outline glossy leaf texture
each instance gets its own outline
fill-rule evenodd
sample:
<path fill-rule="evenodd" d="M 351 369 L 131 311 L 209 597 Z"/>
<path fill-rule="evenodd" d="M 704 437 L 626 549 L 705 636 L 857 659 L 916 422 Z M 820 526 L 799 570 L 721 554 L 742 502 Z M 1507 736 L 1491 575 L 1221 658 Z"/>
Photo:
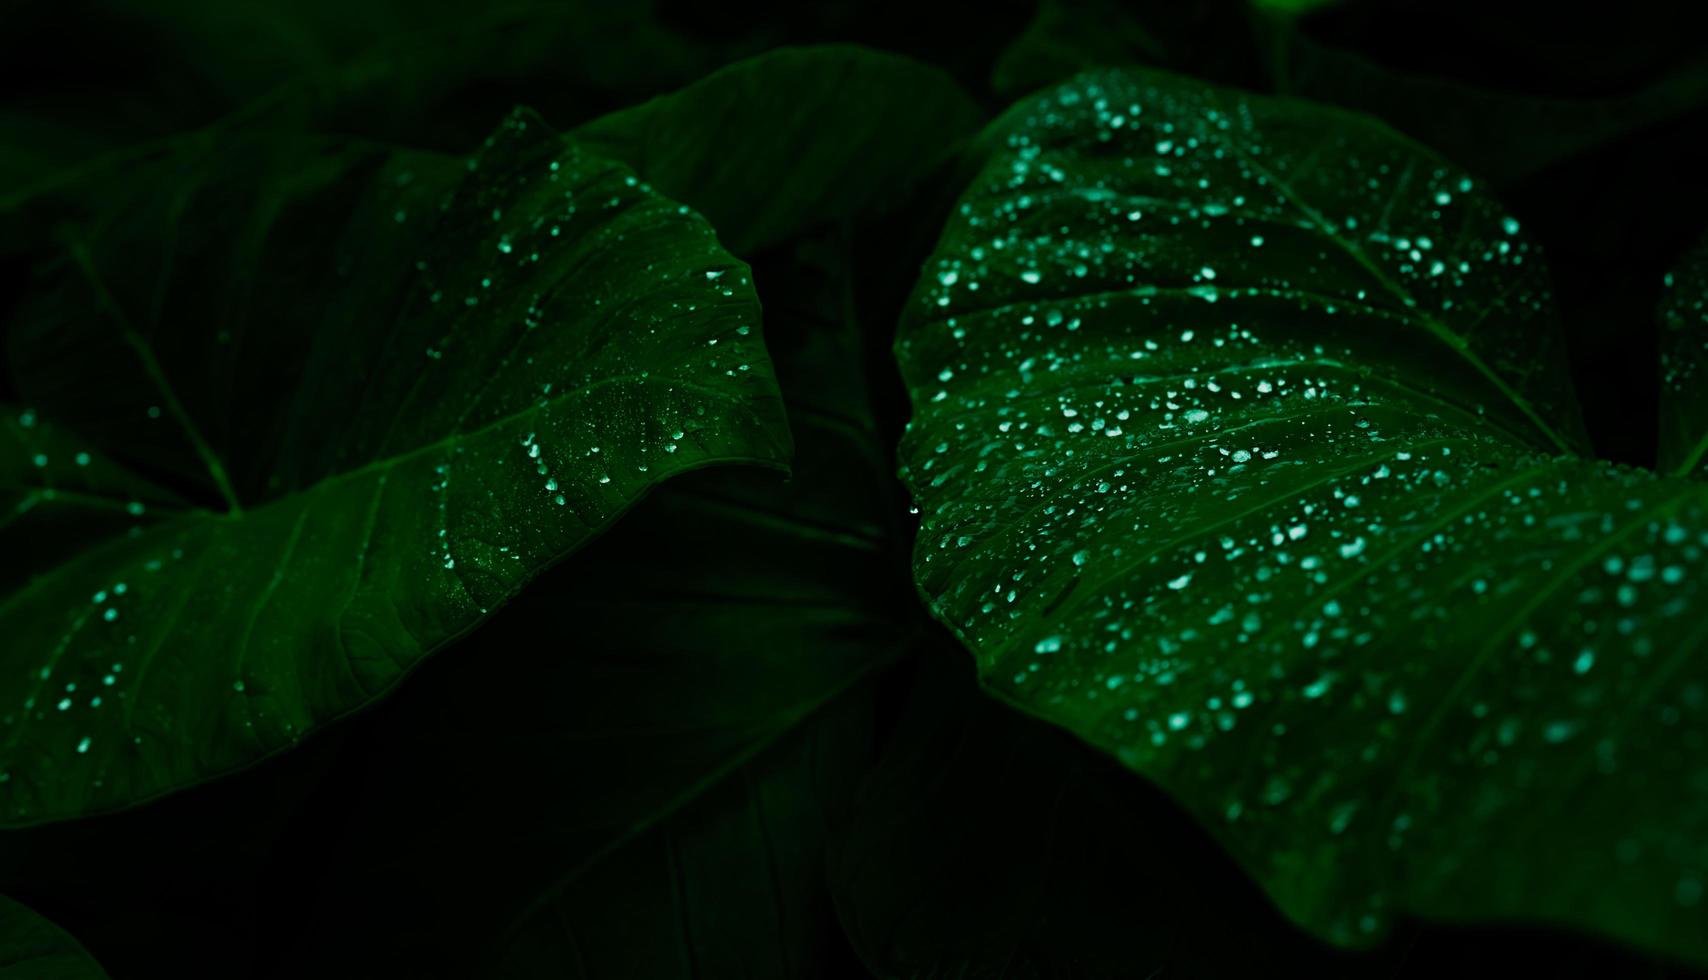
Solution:
<path fill-rule="evenodd" d="M 922 516 L 914 573 L 934 613 L 970 647 L 990 691 L 1108 751 L 1182 801 L 1294 920 L 1341 944 L 1372 942 L 1395 912 L 1440 919 L 1522 919 L 1576 926 L 1703 961 L 1708 827 L 1708 671 L 1698 606 L 1708 539 L 1708 493 L 1700 485 L 1586 459 L 1569 380 L 1550 332 L 1552 309 L 1542 257 L 1476 180 L 1371 119 L 1302 102 L 1259 98 L 1155 72 L 1091 73 L 1018 105 L 982 136 L 985 155 L 904 313 L 896 347 L 915 411 L 900 456 Z"/>
<path fill-rule="evenodd" d="M 470 161 L 346 141 L 244 136 L 158 161 L 121 212 L 68 234 L 58 276 L 37 291 L 11 332 L 11 367 L 26 404 L 8 411 L 14 441 L 49 423 L 77 467 L 130 471 L 196 504 L 156 507 L 116 485 L 107 487 L 131 524 L 62 560 L 38 561 L 0 603 L 0 631 L 8 637 L 0 670 L 0 819 L 18 825 L 125 806 L 258 760 L 381 695 L 425 655 L 468 631 L 540 571 L 598 534 L 659 480 L 718 462 L 784 465 L 790 448 L 747 267 L 722 249 L 704 218 L 654 192 L 625 168 L 552 135 L 533 115 L 518 111 Z M 64 462 L 35 447 L 28 467 L 9 465 L 10 491 L 42 498 L 31 515 L 56 513 Z"/>
<path fill-rule="evenodd" d="M 602 154 L 631 164 L 662 192 L 694 203 L 719 231 L 726 246 L 741 255 L 780 242 L 802 227 L 857 214 L 904 200 L 912 181 L 944 160 L 955 141 L 976 131 L 983 113 L 944 70 L 901 56 L 854 46 L 830 45 L 782 49 L 734 64 L 682 90 L 590 122 L 575 130 L 576 137 Z"/>
<path fill-rule="evenodd" d="M 1661 471 L 1700 477 L 1708 472 L 1708 358 L 1708 245 L 1698 244 L 1666 277 L 1661 309 L 1660 428 L 1658 465 Z"/>
<path fill-rule="evenodd" d="M 0 980 L 105 980 L 107 974 L 87 951 L 71 936 L 27 907 L 7 897 L 0 896 Z"/>

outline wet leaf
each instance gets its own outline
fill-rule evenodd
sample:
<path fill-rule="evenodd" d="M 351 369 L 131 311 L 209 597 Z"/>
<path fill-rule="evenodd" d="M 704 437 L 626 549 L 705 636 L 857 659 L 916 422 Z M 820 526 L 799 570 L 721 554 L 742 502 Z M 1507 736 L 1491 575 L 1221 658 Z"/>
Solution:
<path fill-rule="evenodd" d="M 897 351 L 916 411 L 900 457 L 923 518 L 914 572 L 933 610 L 975 653 L 983 682 L 1000 697 L 1074 732 L 1162 786 L 1212 831 L 1290 917 L 1341 944 L 1372 942 L 1391 915 L 1561 922 L 1701 961 L 1708 831 L 1708 671 L 1697 605 L 1708 538 L 1708 489 L 1583 457 L 1581 427 L 1554 336 L 1547 279 L 1538 250 L 1475 179 L 1367 117 L 1138 71 L 1090 74 L 1017 106 L 982 137 L 989 157 L 950 222 L 903 317 Z"/>
<path fill-rule="evenodd" d="M 470 162 L 349 142 L 257 137 L 160 160 L 124 210 L 69 235 L 54 290 L 38 289 L 11 334 L 16 384 L 28 403 L 6 411 L 16 440 L 40 418 L 70 448 L 169 488 L 192 506 L 152 506 L 127 493 L 112 498 L 131 525 L 62 561 L 31 563 L 29 580 L 0 599 L 0 629 L 9 639 L 0 664 L 0 819 L 17 825 L 120 807 L 226 772 L 288 747 L 319 726 L 376 699 L 427 654 L 469 631 L 540 571 L 593 538 L 661 479 L 719 462 L 783 463 L 789 447 L 747 268 L 720 248 L 703 218 L 651 190 L 624 167 L 557 139 L 529 114 L 517 113 Z M 47 498 L 65 466 L 38 448 L 28 467 L 9 466 L 10 492 Z"/>
<path fill-rule="evenodd" d="M 1666 276 L 1666 290 L 1661 311 L 1661 420 L 1658 467 L 1663 471 L 1684 475 L 1704 475 L 1708 459 L 1708 378 L 1703 377 L 1708 365 L 1708 246 L 1699 245 Z"/>
<path fill-rule="evenodd" d="M 108 975 L 73 937 L 20 903 L 0 895 L 0 977 L 4 980 L 104 980 Z"/>

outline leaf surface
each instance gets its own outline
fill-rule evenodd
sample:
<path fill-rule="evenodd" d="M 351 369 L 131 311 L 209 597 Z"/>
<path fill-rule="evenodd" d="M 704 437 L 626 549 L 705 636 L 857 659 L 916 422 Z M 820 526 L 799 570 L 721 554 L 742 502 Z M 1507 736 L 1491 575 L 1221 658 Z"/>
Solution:
<path fill-rule="evenodd" d="M 163 160 L 124 209 L 70 235 L 57 288 L 40 290 L 10 334 L 13 375 L 29 406 L 12 414 L 14 439 L 32 417 L 83 440 L 77 449 L 171 488 L 194 506 L 144 509 L 134 526 L 48 565 L 0 600 L 0 632 L 8 638 L 0 669 L 0 819 L 23 824 L 124 806 L 258 760 L 381 695 L 426 654 L 465 633 L 547 566 L 590 540 L 661 479 L 718 462 L 782 465 L 790 449 L 747 268 L 720 248 L 704 219 L 646 187 L 628 169 L 551 135 L 532 115 L 518 112 L 470 162 L 361 144 L 260 137 Z"/>
<path fill-rule="evenodd" d="M 900 458 L 924 520 L 915 552 L 915 578 L 934 611 L 975 653 L 983 683 L 1000 697 L 1074 732 L 1162 786 L 1206 824 L 1290 917 L 1340 943 L 1369 943 L 1396 911 L 1443 919 L 1516 918 L 1575 925 L 1700 961 L 1708 832 L 1708 672 L 1697 605 L 1708 533 L 1708 493 L 1699 485 L 1589 460 L 1551 327 L 1552 310 L 1540 255 L 1474 179 L 1370 119 L 1305 103 L 1252 97 L 1156 73 L 1090 74 L 1019 105 L 982 137 L 988 157 L 947 228 L 904 315 L 896 347 L 915 412 Z"/>
<path fill-rule="evenodd" d="M 1698 245 L 1666 276 L 1666 289 L 1661 306 L 1661 362 L 1660 429 L 1658 465 L 1663 472 L 1702 477 L 1708 468 L 1708 402 L 1708 300 L 1708 246 Z"/>

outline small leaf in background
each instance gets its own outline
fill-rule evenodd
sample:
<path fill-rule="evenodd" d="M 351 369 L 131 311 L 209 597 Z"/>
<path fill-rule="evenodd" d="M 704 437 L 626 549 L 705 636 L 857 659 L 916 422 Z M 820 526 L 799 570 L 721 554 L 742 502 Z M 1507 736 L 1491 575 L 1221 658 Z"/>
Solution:
<path fill-rule="evenodd" d="M 1660 427 L 1658 467 L 1663 471 L 1680 475 L 1704 476 L 1705 457 L 1708 453 L 1708 341 L 1708 246 L 1700 245 L 1684 257 L 1678 266 L 1666 275 L 1666 291 L 1661 310 Z"/>
<path fill-rule="evenodd" d="M 1575 98 L 1511 91 L 1391 68 L 1350 51 L 1320 42 L 1291 19 L 1259 18 L 1253 21 L 1274 87 L 1279 92 L 1371 113 L 1495 184 L 1505 186 L 1708 104 L 1708 61 L 1677 66 L 1632 93 Z"/>
<path fill-rule="evenodd" d="M 487 135 L 495 119 L 518 103 L 530 105 L 556 126 L 565 127 L 692 80 L 736 57 L 760 50 L 762 37 L 741 36 L 711 41 L 688 37 L 662 23 L 651 4 L 584 0 L 527 0 L 477 9 L 440 0 L 367 0 L 357 5 L 319 0 L 260 0 L 239 4 L 186 0 L 66 5 L 25 0 L 9 12 L 7 36 L 0 38 L 0 62 L 27 82 L 0 114 L 0 214 L 35 196 L 63 195 L 63 206 L 76 207 L 90 174 L 119 172 L 140 153 L 237 120 L 294 121 L 302 127 L 461 152 Z M 57 38 L 76 38 L 75 44 L 43 43 Z"/>
<path fill-rule="evenodd" d="M 1708 734 L 1708 628 L 1694 615 L 1708 540 L 1708 490 L 1589 459 L 1557 341 L 1544 264 L 1520 225 L 1470 176 L 1369 118 L 1138 71 L 1094 73 L 1016 106 L 980 139 L 988 153 L 904 314 L 897 349 L 916 412 L 900 455 L 923 517 L 914 570 L 935 614 L 974 651 L 984 683 L 1005 700 L 1069 729 L 1161 785 L 1214 833 L 1292 919 L 1342 944 L 1369 944 L 1393 914 L 1566 923 L 1702 962 L 1708 793 L 1699 759 Z"/>
<path fill-rule="evenodd" d="M 707 216 L 727 247 L 741 255 L 776 243 L 804 227 L 902 201 L 911 181 L 941 163 L 957 139 L 975 132 L 983 114 L 944 71 L 911 59 L 849 45 L 778 50 L 728 67 L 687 88 L 582 125 L 574 136 L 599 152 L 632 165 L 665 194 L 688 201 Z"/>
<path fill-rule="evenodd" d="M 11 333 L 14 377 L 27 406 L 11 410 L 14 439 L 37 418 L 82 439 L 71 464 L 111 460 L 195 502 L 174 512 L 115 497 L 136 526 L 33 574 L 0 602 L 0 629 L 9 637 L 0 671 L 0 819 L 17 825 L 129 805 L 258 760 L 381 695 L 425 655 L 465 633 L 542 570 L 604 529 L 657 482 L 720 461 L 782 465 L 789 447 L 746 267 L 721 249 L 703 218 L 651 191 L 626 169 L 551 135 L 532 115 L 517 113 L 470 162 L 349 143 L 260 138 L 158 163 L 165 185 L 140 181 L 129 208 L 69 237 L 56 291 L 41 290 Z M 28 467 L 7 464 L 21 491 L 48 501 L 49 481 L 65 464 L 34 449 Z"/>
<path fill-rule="evenodd" d="M 1002 53 L 992 68 L 991 87 L 1005 98 L 1015 99 L 1064 80 L 1084 70 L 1097 67 L 1139 65 L 1195 72 L 1220 80 L 1238 80 L 1259 62 L 1246 21 L 1246 0 L 1205 0 L 1195 3 L 1147 2 L 1135 3 L 1118 0 L 1041 0 L 1031 23 Z"/>
<path fill-rule="evenodd" d="M 0 980 L 105 980 L 107 975 L 96 961 L 69 935 L 25 906 L 4 896 L 0 896 Z"/>

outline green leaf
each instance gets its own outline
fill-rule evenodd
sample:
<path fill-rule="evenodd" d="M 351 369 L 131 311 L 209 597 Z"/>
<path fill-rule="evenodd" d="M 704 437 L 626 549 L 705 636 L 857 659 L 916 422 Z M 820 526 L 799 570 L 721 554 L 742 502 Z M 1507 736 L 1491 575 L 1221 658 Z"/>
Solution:
<path fill-rule="evenodd" d="M 983 114 L 945 71 L 901 56 L 848 45 L 783 49 L 732 65 L 682 90 L 580 126 L 574 135 L 600 152 L 633 165 L 664 193 L 690 202 L 709 218 L 727 247 L 741 255 L 783 240 L 806 227 L 900 201 L 912 182 L 942 161 L 957 140 L 975 131 Z"/>
<path fill-rule="evenodd" d="M 578 559 L 544 576 L 453 655 L 430 663 L 387 708 L 356 798 L 338 804 L 349 820 L 299 973 L 326 969 L 326 949 L 353 950 L 374 968 L 424 976 L 484 976 L 517 937 L 556 947 L 553 921 L 578 933 L 652 927 L 682 897 L 650 887 L 671 835 L 708 833 L 774 789 L 729 789 L 769 769 L 765 759 L 799 740 L 821 745 L 820 721 L 867 697 L 865 679 L 902 652 L 919 623 L 896 522 L 898 493 L 877 437 L 861 369 L 860 336 L 848 310 L 854 275 L 839 234 L 791 245 L 754 261 L 773 353 L 797 449 L 791 479 L 736 469 L 697 473 L 666 485 Z M 723 912 L 816 945 L 816 920 L 774 912 L 766 906 Z M 636 878 L 619 898 L 634 915 L 605 925 L 590 922 L 586 895 L 610 896 L 601 883 L 626 880 L 627 868 Z M 737 952 L 696 929 L 681 949 L 636 948 L 633 955 Z M 777 825 L 778 847 L 818 848 L 822 831 Z M 765 886 L 763 864 L 755 864 L 755 878 L 729 882 L 731 903 Z M 820 780 L 842 780 L 826 757 Z M 703 963 L 705 975 L 740 974 Z M 588 975 L 626 975 L 614 965 Z M 612 938 L 582 935 L 584 945 Z"/>
<path fill-rule="evenodd" d="M 157 183 L 139 181 L 130 207 L 70 236 L 58 290 L 38 292 L 11 335 L 16 383 L 34 415 L 86 440 L 87 452 L 157 478 L 201 506 L 148 509 L 136 525 L 47 568 L 0 600 L 0 630 L 9 640 L 0 669 L 0 819 L 24 824 L 125 806 L 256 761 L 380 696 L 428 653 L 465 634 L 542 570 L 597 535 L 659 480 L 719 462 L 784 463 L 789 447 L 746 267 L 723 251 L 703 218 L 655 193 L 624 168 L 550 135 L 530 114 L 516 114 L 471 162 L 344 142 L 256 139 L 160 162 Z"/>
<path fill-rule="evenodd" d="M 1666 290 L 1661 309 L 1661 410 L 1658 467 L 1663 471 L 1681 475 L 1704 475 L 1708 450 L 1708 387 L 1701 376 L 1708 365 L 1708 246 L 1698 245 L 1666 276 Z"/>
<path fill-rule="evenodd" d="M 1678 956 L 1705 960 L 1704 883 L 1708 878 L 1708 665 L 1698 604 L 1708 532 L 1708 488 L 1574 456 L 1583 439 L 1551 326 L 1547 281 L 1538 252 L 1474 179 L 1370 119 L 1300 102 L 1252 97 L 1156 73 L 1091 74 L 1016 107 L 983 137 L 989 159 L 964 195 L 902 319 L 897 352 L 916 411 L 900 457 L 922 515 L 915 576 L 934 613 L 975 652 L 982 681 L 1000 697 L 1074 732 L 1164 787 L 1214 833 L 1291 918 L 1340 943 L 1369 943 L 1398 911 L 1439 919 L 1520 919 L 1575 925 Z"/>
<path fill-rule="evenodd" d="M 93 958 L 73 937 L 20 903 L 0 895 L 0 978 L 7 980 L 104 980 L 107 975 Z"/>

